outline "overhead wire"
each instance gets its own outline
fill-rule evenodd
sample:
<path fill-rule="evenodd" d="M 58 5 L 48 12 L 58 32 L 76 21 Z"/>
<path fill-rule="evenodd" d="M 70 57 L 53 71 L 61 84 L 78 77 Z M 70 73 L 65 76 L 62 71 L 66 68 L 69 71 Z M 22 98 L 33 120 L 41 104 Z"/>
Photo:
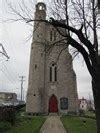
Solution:
<path fill-rule="evenodd" d="M 11 80 L 7 74 L 1 69 L 2 73 L 5 75 L 8 80 L 9 82 L 10 80 L 10 83 L 14 86 L 12 87 L 17 88 L 17 86 L 15 86 L 15 85 Z"/>
<path fill-rule="evenodd" d="M 6 70 L 6 71 L 13 80 L 13 82 L 17 83 L 16 82 L 15 79 L 11 74 L 8 69 L 4 63 L 2 63 Z"/>

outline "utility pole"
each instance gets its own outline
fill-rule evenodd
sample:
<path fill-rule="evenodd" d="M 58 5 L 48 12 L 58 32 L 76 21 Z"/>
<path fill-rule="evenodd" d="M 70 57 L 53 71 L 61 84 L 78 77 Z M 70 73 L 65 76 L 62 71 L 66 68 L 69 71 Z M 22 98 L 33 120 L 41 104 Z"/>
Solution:
<path fill-rule="evenodd" d="M 21 76 L 19 77 L 21 80 L 20 79 L 21 83 L 21 103 L 23 99 L 23 83 L 25 80 L 24 81 L 25 76 Z"/>

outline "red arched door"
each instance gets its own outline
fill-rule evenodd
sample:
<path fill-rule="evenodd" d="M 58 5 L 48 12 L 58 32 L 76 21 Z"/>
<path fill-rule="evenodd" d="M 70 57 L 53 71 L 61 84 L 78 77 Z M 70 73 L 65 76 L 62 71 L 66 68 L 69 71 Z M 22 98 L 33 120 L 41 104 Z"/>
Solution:
<path fill-rule="evenodd" d="M 49 112 L 58 112 L 58 102 L 56 96 L 52 95 L 50 98 L 49 103 Z"/>

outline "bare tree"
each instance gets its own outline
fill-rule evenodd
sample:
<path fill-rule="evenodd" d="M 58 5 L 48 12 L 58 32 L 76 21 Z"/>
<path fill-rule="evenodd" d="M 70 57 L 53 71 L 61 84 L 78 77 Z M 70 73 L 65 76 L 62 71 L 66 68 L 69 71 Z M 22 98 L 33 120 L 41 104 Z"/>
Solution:
<path fill-rule="evenodd" d="M 71 3 L 73 8 L 72 11 L 74 11 L 74 18 L 72 15 L 72 19 L 71 19 L 71 13 L 69 13 L 71 10 L 72 9 L 68 10 L 68 5 L 67 0 L 66 1 L 64 0 L 63 1 L 59 0 L 55 0 L 55 4 L 56 8 L 55 8 L 57 12 L 59 11 L 59 7 L 61 7 L 61 14 L 64 11 L 63 19 L 65 19 L 65 23 L 61 23 L 61 21 L 54 19 L 56 18 L 51 18 L 50 21 L 44 21 L 48 23 L 49 23 L 55 27 L 56 29 L 60 27 L 61 28 L 63 28 L 67 30 L 66 34 L 60 34 L 65 37 L 66 37 L 67 40 L 69 44 L 70 45 L 78 50 L 82 55 L 84 59 L 87 66 L 89 72 L 92 78 L 92 87 L 94 99 L 96 112 L 97 128 L 97 132 L 99 133 L 100 131 L 100 69 L 98 59 L 99 55 L 98 54 L 98 43 L 97 28 L 99 28 L 98 22 L 99 20 L 97 12 L 97 8 L 96 1 L 94 0 L 88 0 L 87 2 L 84 0 L 72 0 Z M 77 36 L 75 37 L 70 35 L 71 32 L 75 34 Z M 90 34 L 89 36 L 90 32 L 92 32 L 91 37 Z M 78 25 L 74 25 L 77 24 L 74 22 L 77 22 Z M 71 23 L 73 22 L 73 25 Z M 79 27 L 80 25 L 80 29 Z M 58 32 L 60 33 L 60 31 Z M 62 8 L 63 7 L 65 8 Z M 58 13 L 57 14 L 58 16 Z"/>

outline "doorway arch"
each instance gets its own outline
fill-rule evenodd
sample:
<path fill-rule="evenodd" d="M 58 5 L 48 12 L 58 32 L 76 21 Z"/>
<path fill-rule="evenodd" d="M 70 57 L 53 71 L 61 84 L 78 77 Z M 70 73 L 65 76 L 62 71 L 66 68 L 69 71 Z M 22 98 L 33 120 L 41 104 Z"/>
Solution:
<path fill-rule="evenodd" d="M 52 95 L 49 100 L 49 112 L 56 113 L 58 112 L 58 101 L 56 96 L 54 95 Z"/>

